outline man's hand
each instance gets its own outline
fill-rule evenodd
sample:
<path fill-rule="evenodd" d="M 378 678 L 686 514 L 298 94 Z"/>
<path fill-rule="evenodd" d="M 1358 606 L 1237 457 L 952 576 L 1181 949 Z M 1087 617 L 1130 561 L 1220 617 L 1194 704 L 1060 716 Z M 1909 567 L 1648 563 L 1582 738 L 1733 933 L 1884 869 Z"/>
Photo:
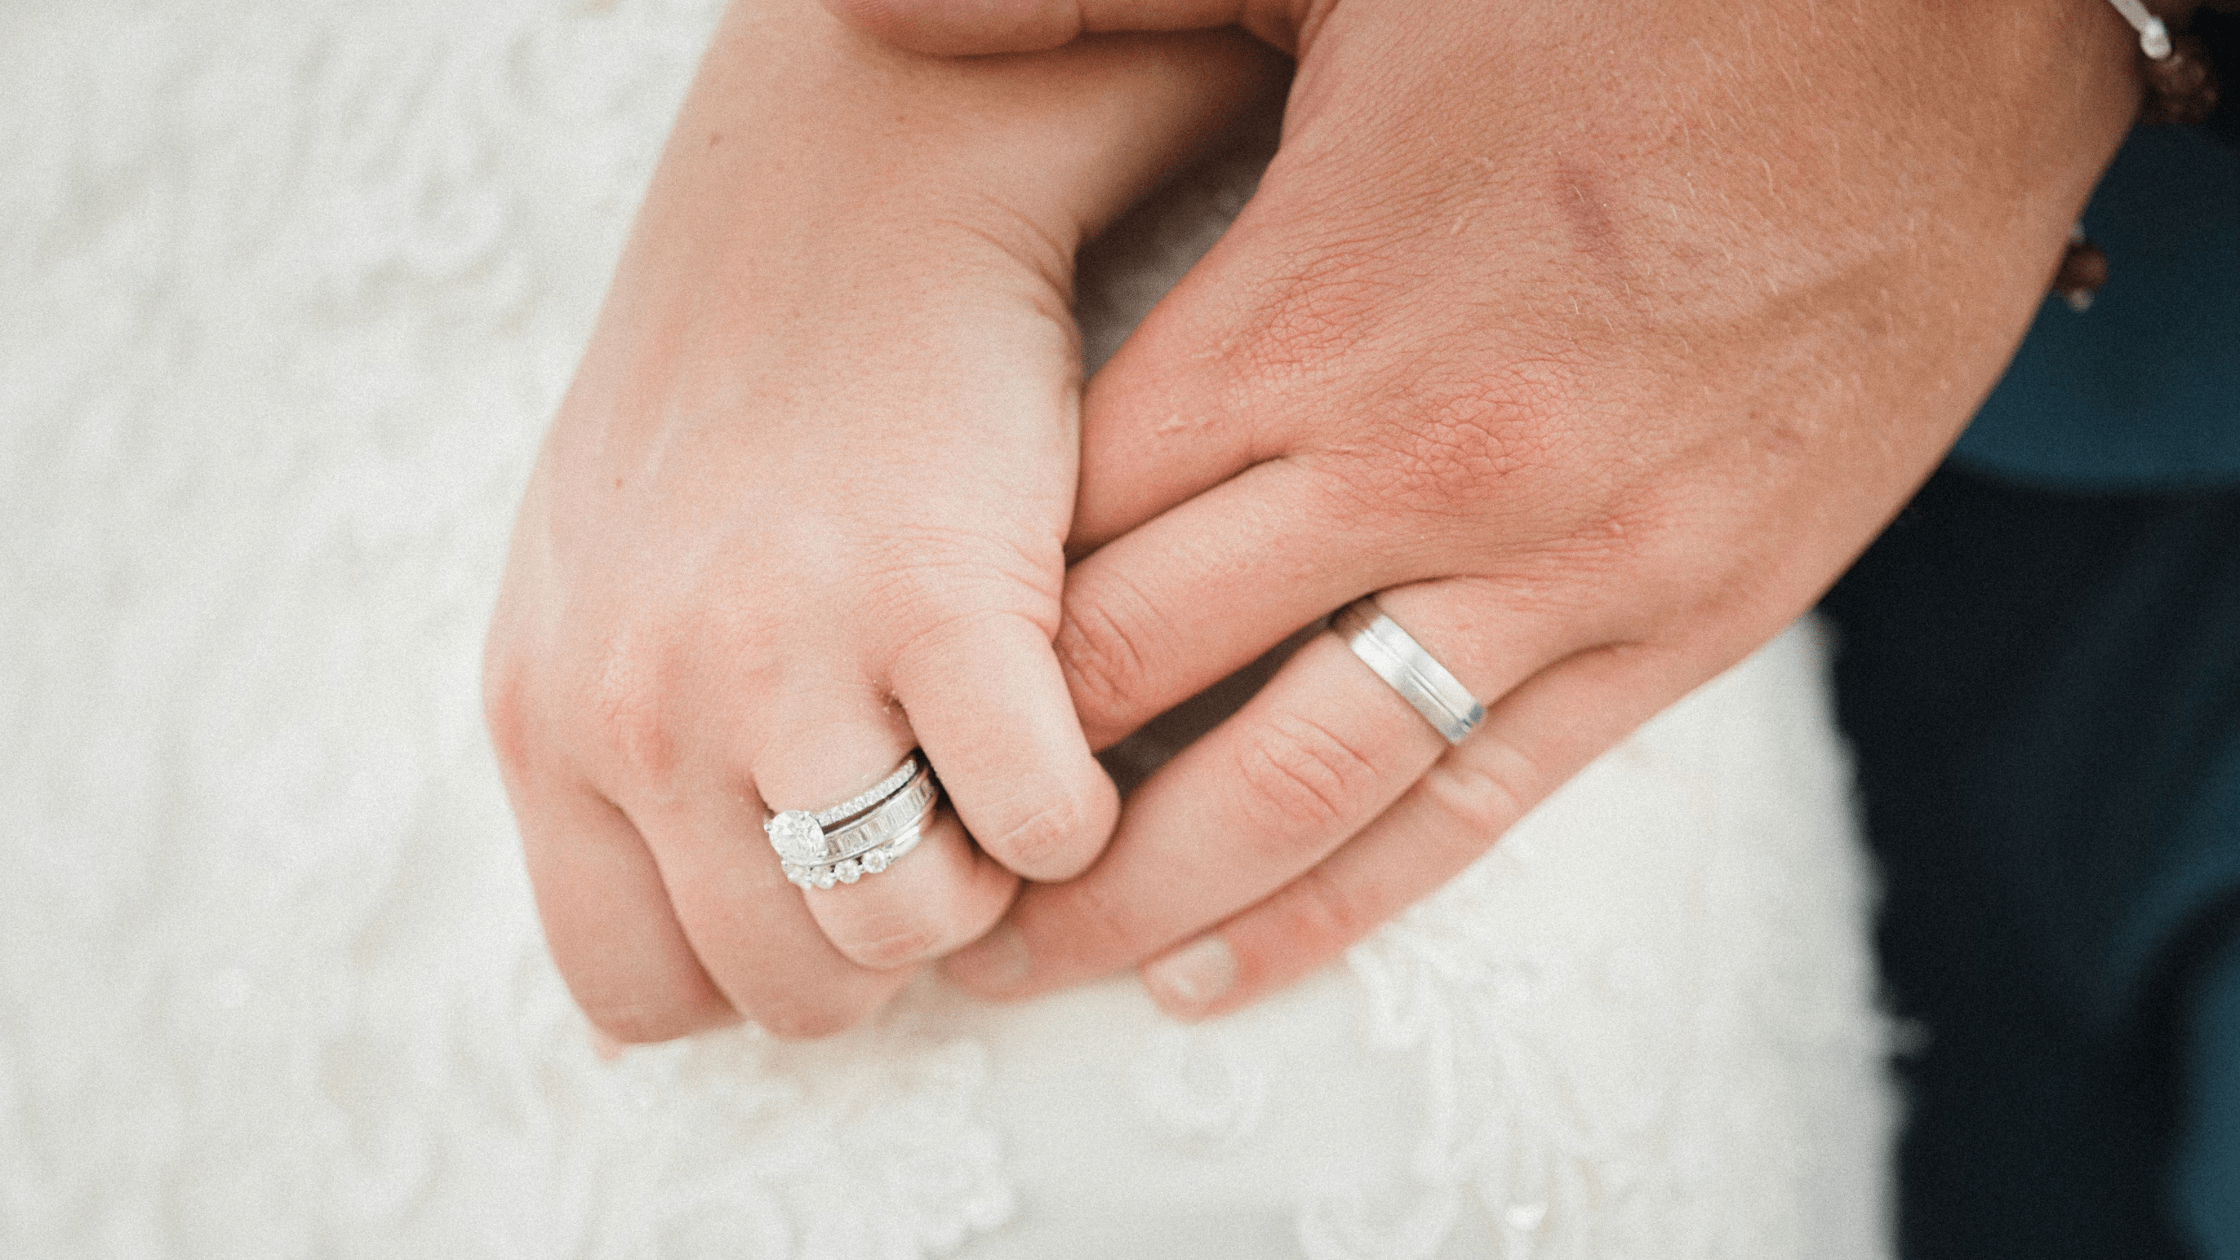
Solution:
<path fill-rule="evenodd" d="M 990 994 L 1024 995 L 1139 962 L 1155 998 L 1183 1016 L 1229 1009 L 1307 972 L 1473 859 L 1524 811 L 1636 725 L 1743 656 L 1804 610 L 1919 485 L 1997 378 L 2043 295 L 2070 227 L 2137 105 L 2129 32 L 2101 0 L 1590 4 L 1519 0 L 1429 5 L 1407 0 L 830 0 L 848 19 L 928 52 L 1056 46 L 1085 30 L 1236 22 L 1298 57 L 1281 151 L 1240 220 L 1090 385 L 1060 655 L 1091 741 L 1106 744 L 1338 606 L 1368 592 L 1488 705 L 1484 726 L 1454 750 L 1333 637 L 1316 637 L 1241 711 L 1179 755 L 1129 801 L 1111 849 L 1085 877 L 1025 891 L 1003 929 L 951 960 L 951 974 Z"/>

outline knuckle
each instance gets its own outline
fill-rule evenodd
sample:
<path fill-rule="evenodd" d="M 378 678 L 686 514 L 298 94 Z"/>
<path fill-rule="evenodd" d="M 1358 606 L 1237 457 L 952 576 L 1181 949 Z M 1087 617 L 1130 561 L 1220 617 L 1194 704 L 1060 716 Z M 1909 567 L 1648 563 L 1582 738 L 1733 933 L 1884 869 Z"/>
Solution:
<path fill-rule="evenodd" d="M 1312 964 L 1347 947 L 1378 926 L 1382 917 L 1375 908 L 1351 893 L 1343 883 L 1329 876 L 1323 868 L 1317 866 L 1302 874 L 1291 886 L 1285 902 L 1281 937 L 1286 943 L 1290 962 Z"/>
<path fill-rule="evenodd" d="M 864 554 L 863 583 L 869 605 L 905 616 L 918 636 L 951 622 L 997 613 L 1054 607 L 1063 576 L 1062 541 L 1057 533 L 1033 527 L 1039 513 L 1023 509 L 1015 514 L 966 522 L 922 521 L 889 531 Z"/>
<path fill-rule="evenodd" d="M 1374 786 L 1377 775 L 1375 764 L 1331 729 L 1299 714 L 1283 714 L 1272 720 L 1261 736 L 1244 745 L 1236 770 L 1254 831 L 1289 845 L 1303 836 L 1322 836 L 1345 825 Z"/>
<path fill-rule="evenodd" d="M 1383 392 L 1399 423 L 1374 426 L 1370 436 L 1382 446 L 1381 457 L 1365 463 L 1362 492 L 1387 505 L 1398 504 L 1414 514 L 1475 520 L 1494 502 L 1513 502 L 1515 496 L 1501 493 L 1521 478 L 1555 464 L 1568 406 L 1555 379 L 1561 365 L 1513 363 L 1496 372 L 1413 369 L 1393 380 Z"/>
<path fill-rule="evenodd" d="M 600 748 L 629 782 L 658 786 L 667 784 L 678 771 L 679 754 L 662 683 L 664 665 L 658 658 L 624 638 L 609 645 L 596 664 L 584 708 Z"/>
<path fill-rule="evenodd" d="M 1097 851 L 1089 836 L 1097 810 L 1091 800 L 1077 791 L 1066 790 L 1005 818 L 1000 811 L 997 819 L 984 833 L 976 832 L 973 839 L 1017 873 L 1043 879 L 1063 879 L 1080 872 Z"/>
<path fill-rule="evenodd" d="M 1007 636 L 1014 626 L 1028 627 L 1039 640 L 1048 641 L 1058 632 L 1057 577 L 1047 581 L 1032 573 L 969 559 L 886 565 L 866 586 L 877 593 L 866 596 L 865 619 L 887 627 L 878 636 L 882 646 L 875 648 L 886 668 L 896 675 L 936 676 L 950 673 L 954 662 L 992 635 Z M 1055 560 L 1050 567 L 1055 572 L 1061 568 Z"/>
<path fill-rule="evenodd" d="M 660 704 L 653 696 L 615 697 L 601 707 L 599 718 L 607 746 L 629 779 L 650 784 L 666 783 L 675 771 L 677 752 Z"/>
<path fill-rule="evenodd" d="M 1067 278 L 1074 254 L 1073 244 L 1023 202 L 988 188 L 950 190 L 934 204 L 920 203 L 915 219 L 920 231 L 939 232 L 950 247 L 927 245 L 930 252 L 953 260 L 978 262 L 984 257 L 1044 282 L 1029 288 L 1025 300 L 1054 327 L 1066 327 L 1071 313 L 1064 295 L 1070 291 Z"/>
<path fill-rule="evenodd" d="M 482 679 L 482 715 L 498 764 L 509 771 L 519 772 L 530 760 L 530 725 L 526 695 L 527 686 L 524 672 L 494 651 L 486 654 Z"/>
<path fill-rule="evenodd" d="M 1084 729 L 1094 746 L 1110 742 L 1138 724 L 1130 719 L 1143 708 L 1157 703 L 1151 692 L 1148 659 L 1133 627 L 1137 622 L 1123 613 L 1122 607 L 1142 604 L 1125 584 L 1108 580 L 1090 597 L 1068 601 L 1053 646 Z"/>
<path fill-rule="evenodd" d="M 958 605 L 955 600 L 942 603 L 908 602 L 896 604 L 894 621 L 909 628 L 896 634 L 883 659 L 890 676 L 924 678 L 953 676 L 958 661 L 975 659 L 975 649 L 986 642 L 1007 639 L 1015 625 L 1025 625 L 1045 640 L 1053 633 L 1052 625 L 1016 608 L 984 605 Z"/>
<path fill-rule="evenodd" d="M 1505 382 L 1480 378 L 1445 380 L 1433 378 L 1418 383 L 1411 400 L 1417 418 L 1405 462 L 1422 488 L 1436 496 L 1477 493 L 1544 460 L 1544 411 Z"/>
<path fill-rule="evenodd" d="M 1230 366 L 1232 378 L 1267 386 L 1316 374 L 1356 349 L 1384 309 L 1406 292 L 1373 242 L 1323 233 L 1307 243 L 1258 289 L 1252 318 L 1218 349 Z"/>
<path fill-rule="evenodd" d="M 1519 820 L 1526 810 L 1526 798 L 1514 782 L 1488 768 L 1466 763 L 1439 766 L 1424 778 L 1425 790 L 1432 804 L 1458 833 L 1490 842 Z"/>

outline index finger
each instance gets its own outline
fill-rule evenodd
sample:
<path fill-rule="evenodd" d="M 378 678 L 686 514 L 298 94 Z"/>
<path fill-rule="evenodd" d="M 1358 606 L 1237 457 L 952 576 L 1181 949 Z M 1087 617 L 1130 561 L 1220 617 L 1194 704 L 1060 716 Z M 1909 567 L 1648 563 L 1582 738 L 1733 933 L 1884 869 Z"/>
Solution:
<path fill-rule="evenodd" d="M 1071 883 L 1030 887 L 1001 928 L 947 960 L 951 977 L 988 996 L 1023 997 L 1127 967 L 1271 895 L 1310 869 L 1384 813 L 1449 747 L 1437 730 L 1334 635 L 1318 635 L 1298 651 L 1259 695 L 1153 775 L 1126 805 L 1111 848 L 1095 867 Z M 1560 627 L 1525 610 L 1479 619 L 1478 643 L 1465 646 L 1434 606 L 1453 608 L 1460 583 L 1443 581 L 1388 594 L 1394 617 L 1442 627 L 1434 651 L 1476 696 L 1499 695 L 1562 653 Z"/>

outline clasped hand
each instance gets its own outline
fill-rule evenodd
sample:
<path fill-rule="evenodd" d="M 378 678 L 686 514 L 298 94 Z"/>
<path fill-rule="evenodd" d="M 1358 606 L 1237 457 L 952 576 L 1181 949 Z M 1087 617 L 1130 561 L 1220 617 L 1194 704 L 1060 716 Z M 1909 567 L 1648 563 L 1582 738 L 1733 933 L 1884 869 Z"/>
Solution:
<path fill-rule="evenodd" d="M 1232 1008 L 1308 972 L 1483 852 L 1519 815 L 1625 732 L 1750 651 L 1803 610 L 1924 477 L 2003 366 L 2128 115 L 2122 51 L 2080 56 L 2113 18 L 2094 3 L 1889 7 L 1837 26 L 1802 1 L 1755 10 L 1745 40 L 1724 5 L 1483 4 L 1429 14 L 1395 0 L 952 4 L 898 0 L 742 0 L 725 20 L 672 136 L 597 329 L 526 492 L 487 656 L 486 706 L 554 956 L 593 1023 L 621 1041 L 659 1040 L 744 1015 L 782 1034 L 822 1034 L 864 1017 L 930 958 L 980 993 L 1020 997 L 1138 964 L 1155 1000 L 1189 1018 Z M 1083 391 L 1067 304 L 1074 249 L 1282 78 L 1295 55 L 1282 148 L 1243 216 Z M 1332 636 L 1311 638 L 1257 695 L 1120 803 L 1090 754 L 1368 592 L 1488 706 L 1483 727 L 1453 748 Z M 761 832 L 766 810 L 828 805 L 881 776 L 921 745 L 949 794 L 918 849 L 879 875 L 831 889 L 789 886 Z M 1232 23 L 1251 31 L 1118 37 L 1082 29 Z"/>

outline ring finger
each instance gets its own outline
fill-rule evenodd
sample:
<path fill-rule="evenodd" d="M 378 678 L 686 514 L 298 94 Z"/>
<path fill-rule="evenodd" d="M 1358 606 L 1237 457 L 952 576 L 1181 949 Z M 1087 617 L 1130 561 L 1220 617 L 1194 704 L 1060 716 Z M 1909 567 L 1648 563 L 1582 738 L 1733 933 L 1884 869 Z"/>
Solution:
<path fill-rule="evenodd" d="M 762 830 L 762 802 L 742 780 L 641 803 L 632 813 L 643 833 L 684 934 L 708 975 L 736 1010 L 773 1033 L 789 1037 L 824 1036 L 854 1024 L 887 1000 L 908 979 L 908 973 L 866 969 L 846 957 L 824 936 L 798 891 L 788 881 Z"/>
<path fill-rule="evenodd" d="M 1127 967 L 1271 894 L 1305 872 L 1380 815 L 1450 747 L 1423 715 L 1334 635 L 1319 635 L 1302 648 L 1251 702 L 1160 770 L 1129 801 L 1108 856 L 1076 882 L 1028 889 L 1001 928 L 951 958 L 947 970 L 959 981 L 990 996 L 1025 996 Z M 1475 633 L 1462 632 L 1454 595 L 1471 583 L 1447 581 L 1404 588 L 1378 597 L 1395 620 L 1412 628 L 1474 696 L 1499 695 L 1562 652 L 1551 628 L 1525 616 L 1480 618 Z"/>
<path fill-rule="evenodd" d="M 972 843 L 952 810 L 943 802 L 920 825 L 921 839 L 891 865 L 874 871 L 866 867 L 856 881 L 809 888 L 803 893 L 813 919 L 842 955 L 862 966 L 883 971 L 904 967 L 946 954 L 983 934 L 1009 907 L 1019 879 Z"/>
<path fill-rule="evenodd" d="M 1196 939 L 1144 964 L 1142 978 L 1155 1001 L 1172 1016 L 1191 1020 L 1235 1009 L 1320 968 L 1373 929 L 1474 862 L 1532 807 L 1630 729 L 1695 686 L 1724 658 L 1715 647 L 1693 651 L 1648 651 L 1585 650 L 1552 665 L 1517 687 L 1489 711 L 1475 736 L 1439 762 L 1373 823 L 1305 874 Z"/>
<path fill-rule="evenodd" d="M 824 737 L 790 739 L 755 767 L 755 783 L 765 811 L 747 845 L 766 874 L 785 886 L 787 875 L 766 824 L 775 811 L 825 812 L 834 846 L 831 859 L 795 870 L 821 876 L 787 898 L 803 905 L 818 934 L 849 963 L 876 971 L 895 971 L 945 953 L 980 935 L 1003 914 L 1016 887 L 1016 877 L 976 849 L 946 802 L 937 776 L 925 773 L 925 753 L 908 750 L 909 732 L 898 714 L 890 710 L 827 726 Z M 857 825 L 829 815 L 873 787 L 890 788 Z M 914 765 L 921 771 L 899 784 L 892 780 Z"/>
<path fill-rule="evenodd" d="M 944 775 L 950 805 L 928 822 L 923 851 L 872 879 L 809 890 L 807 904 L 830 940 L 849 958 L 870 967 L 895 967 L 948 953 L 983 935 L 1010 905 L 1019 877 L 1065 879 L 1089 866 L 1110 834 L 1118 808 L 1116 791 L 1089 751 L 1046 633 L 1022 616 L 997 613 L 949 620 L 942 631 L 916 637 L 896 656 L 891 671 L 897 698 L 927 757 Z"/>

